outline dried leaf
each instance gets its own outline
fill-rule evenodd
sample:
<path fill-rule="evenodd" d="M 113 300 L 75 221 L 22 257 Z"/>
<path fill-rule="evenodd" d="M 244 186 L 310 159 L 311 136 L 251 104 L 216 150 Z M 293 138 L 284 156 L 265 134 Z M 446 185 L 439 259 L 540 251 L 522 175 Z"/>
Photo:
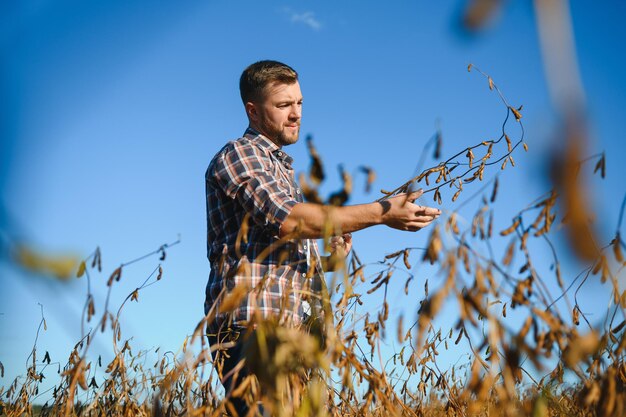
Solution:
<path fill-rule="evenodd" d="M 82 276 L 85 272 L 86 268 L 86 264 L 84 260 L 80 263 L 76 276 L 79 278 L 82 277 Z"/>
<path fill-rule="evenodd" d="M 484 27 L 493 17 L 501 6 L 502 3 L 498 1 L 486 0 L 474 0 L 466 3 L 465 10 L 462 16 L 462 23 L 465 29 L 475 32 Z"/>
<path fill-rule="evenodd" d="M 589 199 L 591 194 L 580 179 L 579 170 L 582 151 L 586 141 L 585 128 L 578 123 L 572 121 L 565 129 L 566 148 L 555 155 L 552 165 L 552 177 L 556 185 L 557 191 L 563 202 L 563 210 L 567 215 L 567 235 L 569 243 L 577 256 L 587 261 L 593 261 L 599 257 L 599 249 L 596 243 L 599 240 L 593 227 L 589 220 L 592 216 L 595 205 Z"/>
<path fill-rule="evenodd" d="M 406 248 L 403 252 L 403 260 L 405 267 L 409 270 L 411 269 L 411 265 L 409 261 L 409 250 L 407 249 Z"/>
<path fill-rule="evenodd" d="M 364 166 L 359 167 L 359 169 L 367 175 L 366 185 L 365 188 L 365 192 L 368 193 L 371 191 L 371 187 L 374 182 L 376 178 L 376 174 L 374 170 L 370 167 Z"/>
<path fill-rule="evenodd" d="M 348 200 L 352 191 L 352 179 L 350 175 L 344 169 L 342 165 L 339 166 L 339 171 L 343 181 L 343 189 L 330 195 L 327 202 L 328 205 L 341 206 L 345 204 Z"/>
<path fill-rule="evenodd" d="M 500 232 L 501 235 L 504 236 L 511 234 L 512 232 L 516 230 L 516 229 L 520 224 L 520 219 L 518 216 L 510 227 Z"/>
<path fill-rule="evenodd" d="M 91 266 L 93 268 L 98 267 L 98 271 L 101 272 L 101 252 L 99 247 L 97 247 L 95 251 Z"/>
<path fill-rule="evenodd" d="M 372 284 L 377 283 L 374 287 L 367 291 L 367 294 L 370 294 L 374 292 L 379 289 L 382 285 L 386 285 L 389 281 L 393 273 L 393 269 L 389 269 L 391 270 L 388 270 L 386 275 L 384 275 L 384 279 L 380 279 L 383 277 L 383 272 L 380 273 L 377 278 L 373 281 L 372 280 Z"/>
<path fill-rule="evenodd" d="M 405 287 L 404 289 L 405 295 L 408 295 L 409 289 L 409 283 L 413 280 L 414 276 L 410 276 L 405 283 Z"/>
<path fill-rule="evenodd" d="M 460 232 L 457 222 L 456 217 L 456 213 L 452 213 L 448 220 L 448 222 L 453 233 L 458 235 Z"/>
<path fill-rule="evenodd" d="M 599 345 L 600 341 L 596 332 L 592 331 L 583 336 L 573 336 L 568 345 L 563 352 L 562 358 L 566 365 L 571 368 L 575 367 L 578 363 L 588 357 L 596 351 Z"/>
<path fill-rule="evenodd" d="M 626 325 L 626 320 L 623 321 L 612 329 L 611 328 L 611 333 L 615 334 L 621 331 Z"/>
<path fill-rule="evenodd" d="M 460 341 L 464 333 L 463 328 L 461 328 L 458 335 L 455 340 L 454 344 L 457 345 Z"/>
<path fill-rule="evenodd" d="M 117 369 L 119 365 L 119 360 L 120 362 L 119 356 L 115 356 L 115 358 L 110 362 L 105 371 L 107 373 L 111 373 Z"/>
<path fill-rule="evenodd" d="M 452 202 L 456 201 L 456 200 L 460 194 L 462 190 L 457 190 L 459 191 L 456 191 L 452 198 Z"/>
<path fill-rule="evenodd" d="M 494 182 L 494 184 L 490 200 L 491 203 L 495 202 L 498 190 L 499 182 L 498 176 L 496 176 Z"/>
<path fill-rule="evenodd" d="M 474 155 L 471 148 L 469 148 L 466 154 L 466 156 L 469 160 L 469 168 L 472 168 L 473 163 Z"/>
<path fill-rule="evenodd" d="M 95 306 L 94 302 L 93 297 L 90 297 L 89 299 L 87 311 L 87 321 L 89 322 L 91 319 L 95 314 Z"/>
<path fill-rule="evenodd" d="M 442 141 L 442 135 L 440 130 L 438 130 L 436 134 L 435 141 L 435 145 L 433 157 L 436 161 L 439 159 L 441 155 Z M 445 177 L 445 172 L 442 168 L 442 172 Z"/>
<path fill-rule="evenodd" d="M 116 268 L 110 276 L 107 282 L 107 286 L 111 286 L 114 280 L 117 281 L 119 281 L 121 277 L 122 267 L 120 266 L 121 267 Z"/>
<path fill-rule="evenodd" d="M 512 143 L 508 135 L 505 132 L 504 136 L 507 144 L 507 148 L 509 153 L 512 152 Z"/>
<path fill-rule="evenodd" d="M 564 284 L 562 278 L 561 272 L 560 265 L 558 262 L 556 265 L 556 275 L 558 284 L 561 289 L 565 288 L 564 287 Z"/>
<path fill-rule="evenodd" d="M 316 149 L 313 144 L 313 140 L 311 135 L 308 135 L 305 139 L 311 160 L 311 166 L 309 172 L 309 176 L 311 180 L 314 185 L 318 185 L 325 179 L 325 175 L 322 162 L 320 157 Z"/>
<path fill-rule="evenodd" d="M 515 119 L 519 122 L 522 117 L 522 116 L 519 110 L 521 110 L 521 105 L 519 109 L 512 108 L 514 107 L 509 106 L 509 108 L 514 115 Z"/>
<path fill-rule="evenodd" d="M 88 384 L 87 386 L 84 370 L 81 366 L 81 369 L 76 372 L 81 372 L 78 374 L 77 381 L 77 382 L 81 389 L 86 390 L 84 391 L 88 390 Z"/>
<path fill-rule="evenodd" d="M 442 249 L 442 243 L 439 231 L 439 227 L 440 226 L 436 225 L 431 233 L 427 249 L 424 254 L 423 259 L 424 261 L 427 260 L 432 264 L 436 262 Z"/>
<path fill-rule="evenodd" d="M 509 244 L 507 247 L 506 253 L 502 263 L 506 266 L 510 265 L 514 255 L 515 251 L 515 247 L 516 239 L 513 239 Z"/>
<path fill-rule="evenodd" d="M 244 298 L 248 295 L 250 289 L 247 285 L 241 284 L 236 286 L 229 292 L 225 296 L 220 304 L 219 309 L 219 313 L 223 313 L 232 311 L 240 305 Z"/>
<path fill-rule="evenodd" d="M 619 232 L 618 232 L 615 238 L 612 243 L 613 243 L 613 250 L 616 261 L 620 263 L 624 263 L 624 256 L 621 249 L 621 237 Z"/>
<path fill-rule="evenodd" d="M 404 252 L 403 250 L 399 250 L 397 251 L 392 253 L 385 256 L 385 259 L 389 259 L 396 258 Z"/>
<path fill-rule="evenodd" d="M 533 317 L 529 315 L 526 319 L 526 320 L 519 333 L 519 337 L 523 340 L 526 336 L 527 335 L 532 323 L 533 323 Z"/>
<path fill-rule="evenodd" d="M 599 169 L 601 172 L 601 178 L 605 178 L 605 174 L 606 160 L 604 152 L 601 157 L 596 164 L 596 165 L 593 172 L 596 173 Z"/>
<path fill-rule="evenodd" d="M 385 327 L 385 323 L 384 323 L 389 317 L 389 305 L 386 300 L 383 304 L 383 314 L 382 318 L 384 319 L 380 322 L 381 326 Z"/>
<path fill-rule="evenodd" d="M 306 201 L 318 204 L 323 204 L 323 201 L 319 195 L 317 190 L 309 185 L 304 173 L 299 173 L 299 182 L 302 193 Z"/>
<path fill-rule="evenodd" d="M 551 330 L 556 332 L 560 330 L 561 326 L 561 322 L 552 314 L 552 312 L 532 307 L 532 311 L 534 315 L 540 318 L 549 326 Z"/>

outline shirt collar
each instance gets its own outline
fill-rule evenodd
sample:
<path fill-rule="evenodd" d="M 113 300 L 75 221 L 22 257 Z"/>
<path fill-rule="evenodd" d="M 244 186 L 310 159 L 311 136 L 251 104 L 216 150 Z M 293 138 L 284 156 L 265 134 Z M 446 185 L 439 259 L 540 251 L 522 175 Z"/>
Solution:
<path fill-rule="evenodd" d="M 265 149 L 271 153 L 279 160 L 289 166 L 293 163 L 293 158 L 283 151 L 281 147 L 276 144 L 265 136 L 257 131 L 251 127 L 248 127 L 243 135 L 252 141 L 263 149 Z"/>

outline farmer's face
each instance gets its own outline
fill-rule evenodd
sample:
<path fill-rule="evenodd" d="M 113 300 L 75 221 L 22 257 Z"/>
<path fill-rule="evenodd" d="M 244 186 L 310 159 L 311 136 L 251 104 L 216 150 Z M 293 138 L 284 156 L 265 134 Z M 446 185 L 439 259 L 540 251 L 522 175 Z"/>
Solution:
<path fill-rule="evenodd" d="M 246 103 L 246 108 L 250 121 L 250 125 L 279 146 L 289 145 L 297 142 L 299 135 L 302 112 L 302 103 L 303 99 L 299 83 L 297 82 L 290 84 L 280 83 L 276 82 L 266 86 L 264 95 L 259 101 Z"/>

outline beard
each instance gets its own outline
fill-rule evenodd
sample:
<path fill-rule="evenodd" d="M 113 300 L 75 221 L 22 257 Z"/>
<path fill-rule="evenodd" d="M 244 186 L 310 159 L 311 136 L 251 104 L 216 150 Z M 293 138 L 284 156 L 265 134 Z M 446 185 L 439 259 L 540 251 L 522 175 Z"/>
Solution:
<path fill-rule="evenodd" d="M 297 142 L 299 138 L 299 132 L 300 128 L 299 125 L 295 132 L 289 132 L 284 129 L 278 133 L 274 138 L 277 144 L 281 146 L 285 146 L 293 144 Z"/>
<path fill-rule="evenodd" d="M 298 121 L 296 130 L 292 130 L 284 126 L 277 126 L 267 122 L 266 120 L 262 120 L 260 128 L 262 133 L 271 140 L 275 143 L 280 146 L 285 146 L 293 144 L 297 142 L 299 138 L 300 124 Z"/>

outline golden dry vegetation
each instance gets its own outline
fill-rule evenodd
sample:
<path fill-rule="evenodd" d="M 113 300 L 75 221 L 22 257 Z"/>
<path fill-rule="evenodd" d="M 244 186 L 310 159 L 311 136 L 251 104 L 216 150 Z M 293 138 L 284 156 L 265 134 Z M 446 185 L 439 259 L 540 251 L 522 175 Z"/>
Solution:
<path fill-rule="evenodd" d="M 499 183 L 497 172 L 514 167 L 514 153 L 527 148 L 523 137 L 522 107 L 509 104 L 491 77 L 470 66 L 468 70 L 484 75 L 488 88 L 498 94 L 507 113 L 496 139 L 482 141 L 442 160 L 440 131 L 425 145 L 439 162 L 395 189 L 383 192 L 381 200 L 422 186 L 436 203 L 453 206 L 430 231 L 425 248 L 403 248 L 386 255 L 381 262 L 363 263 L 355 252 L 339 266 L 324 298 L 322 319 L 297 328 L 259 320 L 252 324 L 246 338 L 246 362 L 257 374 L 244 380 L 237 390 L 225 396 L 217 378 L 220 356 L 214 361 L 205 337 L 206 328 L 218 312 L 212 310 L 201 320 L 178 354 L 140 349 L 123 333 L 118 322 L 125 302 L 137 301 L 143 289 L 163 278 L 160 266 L 112 313 L 107 302 L 101 315 L 95 316 L 94 298 L 88 291 L 83 319 L 96 329 L 85 334 L 70 353 L 49 401 L 42 408 L 33 403 L 44 374 L 56 374 L 44 349 L 35 345 L 25 375 L 0 390 L 2 415 L 205 416 L 219 416 L 229 409 L 230 396 L 242 397 L 251 404 L 261 400 L 271 416 L 626 416 L 625 312 L 626 292 L 621 292 L 617 281 L 625 265 L 620 217 L 615 235 L 605 243 L 594 229 L 581 178 L 593 172 L 598 182 L 605 173 L 604 154 L 584 159 L 576 138 L 564 137 L 567 151 L 554 162 L 553 188 L 518 211 L 505 230 L 493 230 Z M 578 305 L 579 292 L 591 281 L 600 281 L 606 289 L 606 317 L 592 322 Z M 317 190 L 324 177 L 322 160 L 310 139 L 311 171 L 300 178 L 309 201 L 324 201 Z M 411 314 L 391 315 L 389 284 L 402 286 L 408 300 L 417 300 Z M 108 364 L 89 355 L 93 339 L 110 332 L 115 356 Z M 574 252 L 586 266 L 576 277 L 562 274 L 559 252 Z M 81 264 L 77 275 L 87 278 L 103 270 L 99 249 Z M 344 187 L 325 201 L 343 205 L 353 189 L 352 177 L 341 170 Z M 235 308 L 248 289 L 237 288 L 223 296 L 222 312 Z M 551 267 L 536 263 L 532 245 L 548 248 Z M 113 270 L 108 281 L 109 291 L 123 276 L 125 267 L 133 261 Z M 446 352 L 469 353 L 452 365 L 441 358 Z M 459 208 L 475 203 L 476 212 L 469 220 L 460 216 Z M 571 247 L 559 248 L 551 242 L 559 233 L 568 237 Z M 417 264 L 432 271 L 430 280 L 416 270 Z M 376 176 L 371 168 L 363 168 L 370 186 Z M 153 252 L 163 260 L 170 243 Z M 329 226 L 328 235 L 338 233 Z"/>

